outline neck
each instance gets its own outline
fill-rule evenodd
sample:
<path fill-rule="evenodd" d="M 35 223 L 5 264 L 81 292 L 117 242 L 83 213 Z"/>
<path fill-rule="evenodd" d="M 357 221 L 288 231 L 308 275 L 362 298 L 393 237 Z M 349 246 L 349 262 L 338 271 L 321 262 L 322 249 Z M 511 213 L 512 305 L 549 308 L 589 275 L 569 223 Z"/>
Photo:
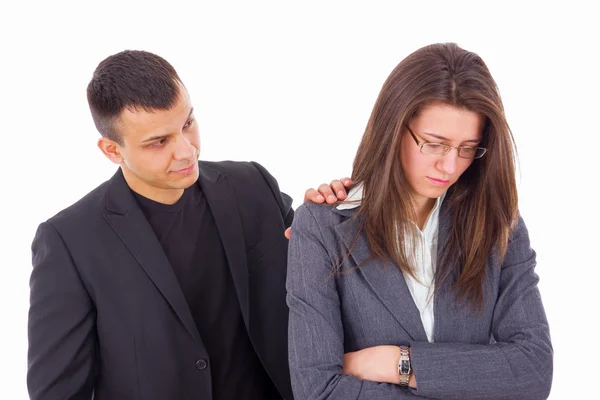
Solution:
<path fill-rule="evenodd" d="M 422 230 L 428 217 L 435 205 L 437 199 L 422 198 L 424 199 L 413 199 L 413 206 L 415 211 L 415 215 L 417 220 L 415 222 L 419 228 Z"/>
<path fill-rule="evenodd" d="M 134 177 L 126 168 L 122 168 L 124 178 L 131 190 L 142 196 L 157 202 L 159 203 L 171 205 L 176 203 L 182 196 L 184 192 L 184 189 L 178 189 L 158 188 L 147 185 Z"/>

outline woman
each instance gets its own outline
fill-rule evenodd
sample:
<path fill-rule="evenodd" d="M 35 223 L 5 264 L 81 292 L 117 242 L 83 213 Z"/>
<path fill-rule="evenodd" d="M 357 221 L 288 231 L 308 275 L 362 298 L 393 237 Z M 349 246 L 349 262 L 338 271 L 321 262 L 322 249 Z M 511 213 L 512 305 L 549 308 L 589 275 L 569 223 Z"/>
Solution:
<path fill-rule="evenodd" d="M 513 141 L 495 82 L 480 57 L 453 44 L 435 44 L 420 49 L 408 56 L 391 72 L 378 97 L 354 161 L 352 177 L 354 184 L 345 202 L 331 206 L 306 203 L 296 211 L 290 240 L 287 285 L 290 312 L 289 333 L 290 370 L 296 399 L 546 399 L 551 388 L 553 353 L 545 314 L 537 286 L 535 254 L 530 247 L 527 229 L 518 212 Z"/>

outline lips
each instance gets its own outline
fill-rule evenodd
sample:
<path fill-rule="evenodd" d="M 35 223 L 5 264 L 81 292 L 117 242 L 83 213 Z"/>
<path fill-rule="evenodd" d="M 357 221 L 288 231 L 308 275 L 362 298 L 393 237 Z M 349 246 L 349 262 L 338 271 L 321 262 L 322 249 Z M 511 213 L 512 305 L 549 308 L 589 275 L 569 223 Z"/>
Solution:
<path fill-rule="evenodd" d="M 184 168 L 177 170 L 176 170 L 172 172 L 179 174 L 183 174 L 188 173 L 192 171 L 194 167 L 194 163 L 193 163 L 188 166 Z"/>
<path fill-rule="evenodd" d="M 450 182 L 450 180 L 445 180 L 428 177 L 426 178 L 433 184 L 437 186 L 448 186 Z"/>
<path fill-rule="evenodd" d="M 181 169 L 176 172 L 183 172 L 188 170 L 192 168 L 193 166 L 193 164 L 189 166 Z"/>

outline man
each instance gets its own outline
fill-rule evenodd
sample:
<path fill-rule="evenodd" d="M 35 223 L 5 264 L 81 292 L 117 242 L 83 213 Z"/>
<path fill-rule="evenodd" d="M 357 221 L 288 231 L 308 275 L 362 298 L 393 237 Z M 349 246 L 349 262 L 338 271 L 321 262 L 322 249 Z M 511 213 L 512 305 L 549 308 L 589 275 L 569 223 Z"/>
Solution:
<path fill-rule="evenodd" d="M 102 136 L 97 145 L 107 158 L 120 166 L 114 176 L 74 204 L 40 225 L 32 244 L 33 266 L 30 283 L 28 386 L 31 399 L 259 399 L 292 398 L 287 360 L 287 308 L 285 302 L 287 243 L 283 233 L 293 219 L 292 198 L 280 192 L 277 182 L 260 164 L 236 162 L 198 162 L 200 143 L 191 99 L 173 67 L 161 57 L 142 51 L 123 51 L 100 62 L 88 87 L 88 100 L 93 119 Z M 319 187 L 330 203 L 342 187 L 339 181 Z M 317 191 L 309 190 L 305 196 L 317 202 L 324 201 Z"/>

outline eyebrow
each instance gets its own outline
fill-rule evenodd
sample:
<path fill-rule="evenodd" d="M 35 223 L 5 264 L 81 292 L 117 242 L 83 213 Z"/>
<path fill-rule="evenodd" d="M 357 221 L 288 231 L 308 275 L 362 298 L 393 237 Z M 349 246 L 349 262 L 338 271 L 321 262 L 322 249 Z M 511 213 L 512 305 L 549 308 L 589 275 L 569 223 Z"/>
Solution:
<path fill-rule="evenodd" d="M 445 141 L 451 141 L 451 140 L 447 138 L 440 135 L 428 132 L 423 132 L 423 134 L 440 140 Z M 468 140 L 463 140 L 462 143 L 466 142 L 478 144 L 482 140 L 474 139 L 470 139 Z"/>
<path fill-rule="evenodd" d="M 158 135 L 152 136 L 142 141 L 142 143 L 145 143 L 157 140 L 159 140 L 167 138 L 171 134 L 167 134 L 163 135 Z M 194 110 L 194 108 L 192 107 L 186 119 L 186 123 L 189 120 Z"/>

